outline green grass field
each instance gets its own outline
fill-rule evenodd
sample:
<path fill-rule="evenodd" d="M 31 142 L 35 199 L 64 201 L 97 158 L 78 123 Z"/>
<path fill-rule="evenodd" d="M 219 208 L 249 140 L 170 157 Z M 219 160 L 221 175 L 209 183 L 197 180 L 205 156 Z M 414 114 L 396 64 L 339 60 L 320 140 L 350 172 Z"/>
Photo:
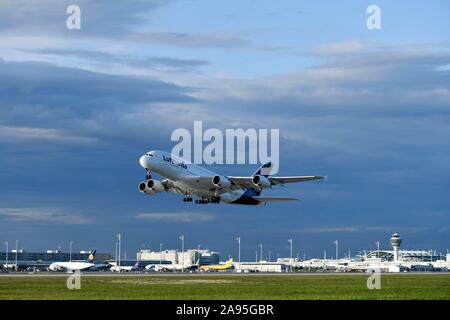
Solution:
<path fill-rule="evenodd" d="M 0 277 L 0 299 L 172 299 L 275 299 L 429 299 L 450 299 L 450 274 L 417 275 L 411 274 L 403 275 L 381 275 L 381 290 L 369 290 L 366 285 L 367 275 L 357 274 L 353 275 L 315 275 L 311 276 L 299 275 L 274 276 L 267 275 L 250 276 L 246 275 L 188 276 L 162 276 L 158 277 L 138 276 L 86 276 L 81 278 L 81 290 L 67 290 L 66 285 L 66 277 L 30 277 L 26 276 L 16 277 Z"/>

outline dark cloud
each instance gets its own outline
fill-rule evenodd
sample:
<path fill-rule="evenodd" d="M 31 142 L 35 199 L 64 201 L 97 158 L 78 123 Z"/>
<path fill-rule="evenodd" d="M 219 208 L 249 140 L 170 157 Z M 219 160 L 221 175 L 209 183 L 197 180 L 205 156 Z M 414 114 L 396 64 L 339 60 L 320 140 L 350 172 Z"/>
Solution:
<path fill-rule="evenodd" d="M 41 63 L 5 63 L 0 64 L 0 77 L 9 81 L 0 89 L 0 93 L 7 103 L 24 102 L 32 102 L 36 104 L 45 104 L 54 105 L 53 97 L 63 97 L 70 101 L 69 105 L 76 107 L 85 107 L 74 100 L 83 99 L 98 102 L 103 100 L 113 102 L 130 103 L 149 102 L 173 102 L 194 101 L 187 95 L 189 91 L 176 85 L 149 78 L 117 75 L 110 75 L 71 68 L 58 67 Z"/>
<path fill-rule="evenodd" d="M 53 66 L 49 64 L 28 62 L 21 63 L 3 62 L 0 66 L 0 78 L 4 84 L 0 89 L 1 100 L 0 105 L 1 123 L 5 125 L 13 124 L 23 126 L 31 124 L 41 126 L 49 125 L 53 127 L 61 126 L 74 128 L 74 124 L 81 125 L 78 121 L 110 118 L 114 121 L 114 115 L 130 111 L 137 105 L 144 104 L 149 108 L 159 103 L 185 103 L 197 101 L 190 96 L 191 89 L 147 77 L 140 77 L 113 75 L 109 75 L 77 69 Z"/>
<path fill-rule="evenodd" d="M 35 53 L 43 55 L 61 56 L 70 57 L 91 61 L 96 61 L 102 63 L 126 65 L 142 68 L 155 69 L 166 69 L 180 71 L 193 71 L 198 67 L 204 66 L 209 64 L 209 62 L 205 60 L 195 59 L 182 59 L 170 57 L 138 57 L 129 55 L 113 54 L 101 51 L 85 50 L 70 50 L 46 48 L 44 49 L 38 49 L 30 50 L 22 49 L 23 52 Z"/>
<path fill-rule="evenodd" d="M 124 6 L 121 2 L 105 0 L 80 0 L 75 3 L 81 8 L 81 30 L 67 30 L 66 21 L 69 16 L 66 12 L 68 6 L 74 4 L 73 1 L 65 0 L 61 1 L 43 0 L 38 2 L 23 0 L 3 2 L 0 13 L 0 34 L 28 36 L 70 36 L 70 39 L 83 39 L 95 37 L 109 39 L 118 39 L 140 43 L 152 43 L 178 47 L 197 48 L 222 48 L 250 46 L 251 42 L 239 35 L 221 32 L 203 32 L 195 33 L 164 31 L 149 29 L 148 25 L 152 20 L 152 13 L 161 7 L 170 4 L 173 0 L 131 0 Z M 172 65 L 173 61 L 168 61 Z"/>
<path fill-rule="evenodd" d="M 61 1 L 49 0 L 34 1 L 20 0 L 8 0 L 2 2 L 0 14 L 0 30 L 17 34 L 35 35 L 52 34 L 65 34 L 69 32 L 66 28 L 66 20 L 69 15 L 66 12 L 67 7 L 74 4 L 78 5 L 81 10 L 82 21 L 81 30 L 78 30 L 77 35 L 115 35 L 117 36 L 127 34 L 132 28 L 145 22 L 151 20 L 151 13 L 163 5 L 167 5 L 171 1 L 159 0 L 135 0 L 127 1 L 126 5 L 118 1 L 98 0 L 79 0 L 74 3 L 74 1 L 65 0 Z"/>

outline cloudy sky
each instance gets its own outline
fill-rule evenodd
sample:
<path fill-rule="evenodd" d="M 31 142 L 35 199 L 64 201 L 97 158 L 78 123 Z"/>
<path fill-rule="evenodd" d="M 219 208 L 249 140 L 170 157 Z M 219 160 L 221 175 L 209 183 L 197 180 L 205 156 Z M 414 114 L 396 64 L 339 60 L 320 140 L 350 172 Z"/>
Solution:
<path fill-rule="evenodd" d="M 20 240 L 20 246 L 30 251 L 61 247 L 67 250 L 69 240 L 74 240 L 76 250 L 91 248 L 114 253 L 115 234 L 122 232 L 124 250 L 130 258 L 139 248 L 180 248 L 179 234 L 185 234 L 187 246 L 209 248 L 221 252 L 223 257 L 236 254 L 236 236 L 241 235 L 243 258 L 252 260 L 260 242 L 265 254 L 288 256 L 288 238 L 294 238 L 294 253 L 311 256 L 334 253 L 333 240 L 339 239 L 342 251 L 374 248 L 377 240 L 387 249 L 389 236 L 396 231 L 404 237 L 404 247 L 445 251 L 450 245 L 450 26 L 448 1 L 375 1 L 381 9 L 381 30 L 367 30 L 367 8 L 373 1 L 315 2 L 285 1 L 205 1 L 193 0 L 151 1 L 61 0 L 1 0 L 0 13 L 0 240 Z M 280 128 L 281 175 L 314 174 L 328 175 L 328 183 L 312 182 L 276 189 L 266 194 L 300 197 L 302 202 L 257 207 L 183 204 L 181 197 L 169 194 L 147 197 L 137 192 L 137 184 L 145 175 L 137 162 L 140 155 L 151 149 L 172 149 L 171 132 L 177 128 L 193 129 L 193 120 L 201 120 L 206 128 Z M 81 9 L 81 30 L 66 29 L 67 7 L 75 2 Z M 246 175 L 256 170 L 254 165 L 212 167 L 223 174 Z"/>

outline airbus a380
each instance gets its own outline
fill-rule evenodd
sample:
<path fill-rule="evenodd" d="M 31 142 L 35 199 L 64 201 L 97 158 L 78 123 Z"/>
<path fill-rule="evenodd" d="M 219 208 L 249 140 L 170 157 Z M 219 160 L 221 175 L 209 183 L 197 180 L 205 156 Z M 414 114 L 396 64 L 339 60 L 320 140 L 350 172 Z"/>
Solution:
<path fill-rule="evenodd" d="M 69 272 L 87 270 L 95 266 L 93 262 L 95 258 L 96 250 L 94 250 L 89 256 L 87 260 L 85 261 L 81 261 L 59 262 L 55 262 L 51 264 L 50 263 L 49 270 L 52 271 L 60 271 L 65 270 Z"/>
<path fill-rule="evenodd" d="M 276 185 L 282 185 L 290 183 L 325 179 L 321 176 L 288 176 L 284 177 L 271 175 L 272 165 L 270 162 L 263 165 L 251 176 L 227 176 L 221 175 L 166 152 L 155 150 L 142 155 L 139 160 L 140 165 L 147 171 L 146 181 L 139 183 L 138 187 L 139 191 L 147 195 L 152 195 L 162 192 L 171 192 L 184 195 L 183 202 L 193 202 L 192 195 L 197 196 L 196 203 L 203 204 L 225 202 L 225 203 L 253 205 L 264 204 L 270 202 L 295 201 L 300 199 L 287 197 L 264 197 L 260 196 L 262 189 L 271 188 Z M 153 172 L 165 178 L 161 181 L 153 179 L 151 173 Z"/>

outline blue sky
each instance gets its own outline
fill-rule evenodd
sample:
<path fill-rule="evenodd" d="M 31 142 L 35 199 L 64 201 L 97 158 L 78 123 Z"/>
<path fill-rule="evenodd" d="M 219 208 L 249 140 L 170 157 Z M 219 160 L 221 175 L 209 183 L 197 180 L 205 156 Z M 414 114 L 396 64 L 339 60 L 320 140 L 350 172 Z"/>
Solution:
<path fill-rule="evenodd" d="M 41 250 L 60 246 L 67 249 L 69 240 L 74 240 L 76 249 L 94 248 L 114 253 L 114 235 L 121 231 L 128 258 L 142 247 L 157 249 L 162 241 L 167 249 L 180 247 L 178 236 L 183 233 L 188 247 L 202 246 L 221 252 L 223 257 L 236 254 L 235 236 L 241 235 L 243 258 L 253 259 L 259 243 L 275 257 L 289 254 L 287 239 L 294 238 L 294 253 L 319 256 L 326 250 L 333 255 L 335 238 L 340 240 L 342 250 L 358 251 L 375 247 L 376 240 L 387 248 L 389 235 L 399 231 L 407 248 L 447 250 L 450 246 L 450 200 L 448 196 L 450 152 L 450 23 L 446 14 L 450 8 L 448 1 L 343 1 L 338 2 L 260 1 L 127 1 L 127 5 L 108 1 L 78 0 L 82 15 L 82 30 L 66 30 L 66 9 L 73 1 L 19 1 L 1 2 L 0 11 L 0 240 L 19 241 L 26 250 Z M 181 198 L 168 193 L 148 198 L 137 192 L 137 184 L 145 175 L 137 161 L 140 155 L 151 149 L 171 149 L 170 133 L 177 128 L 193 129 L 193 120 L 202 120 L 206 128 L 280 128 L 281 175 L 320 174 L 329 176 L 327 183 L 311 182 L 270 191 L 271 195 L 299 196 L 303 201 L 297 204 L 278 204 L 262 207 L 204 206 L 182 203 Z M 366 7 L 375 3 L 381 8 L 382 30 L 366 29 Z M 214 170 L 226 174 L 250 174 L 256 166 L 214 166 Z M 145 213 L 157 214 L 158 220 L 138 218 Z"/>

